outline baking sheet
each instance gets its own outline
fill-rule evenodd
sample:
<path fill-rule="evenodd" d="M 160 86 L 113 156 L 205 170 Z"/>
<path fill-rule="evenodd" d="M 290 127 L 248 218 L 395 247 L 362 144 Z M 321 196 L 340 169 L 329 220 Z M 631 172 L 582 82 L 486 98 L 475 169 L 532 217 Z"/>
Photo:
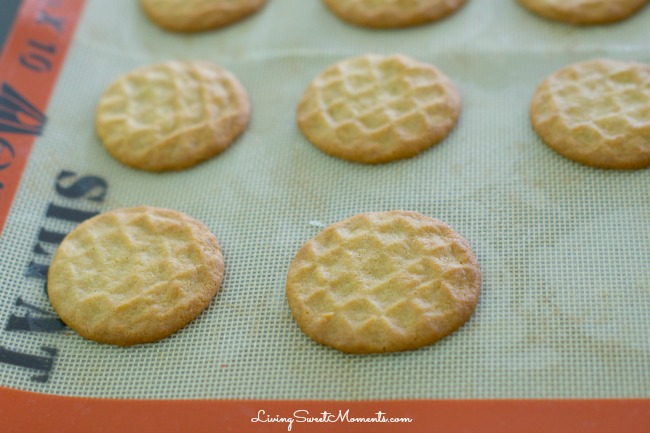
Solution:
<path fill-rule="evenodd" d="M 48 354 L 43 348 L 57 350 L 47 380 L 34 380 L 34 371 L 0 363 L 0 386 L 64 395 L 131 398 L 297 399 L 572 398 L 650 397 L 650 196 L 650 170 L 625 172 L 591 169 L 564 159 L 545 147 L 530 128 L 527 109 L 536 85 L 547 75 L 567 64 L 599 56 L 650 62 L 650 9 L 620 24 L 595 28 L 572 27 L 539 19 L 509 0 L 472 0 L 454 16 L 435 24 L 399 31 L 369 31 L 342 23 L 317 0 L 273 0 L 254 17 L 224 30 L 189 36 L 166 33 L 149 23 L 132 0 L 89 2 L 48 110 L 48 127 L 35 146 L 0 242 L 0 320 L 7 326 L 10 316 L 27 312 L 26 304 L 43 310 L 34 317 L 52 315 L 41 280 L 29 275 L 30 262 L 47 263 L 47 254 L 34 252 L 42 230 L 66 234 L 76 223 L 51 216 L 52 205 L 91 213 L 118 207 L 146 204 L 180 210 L 203 221 L 221 241 L 226 262 L 226 276 L 219 295 L 204 314 L 182 331 L 161 342 L 124 349 L 88 342 L 71 332 L 0 332 L 0 345 L 11 350 Z M 285 273 L 297 249 L 324 226 L 360 212 L 405 208 L 445 220 L 472 243 L 484 275 L 483 293 L 474 317 L 459 331 L 431 347 L 409 353 L 363 356 L 346 355 L 316 344 L 303 335 L 293 321 L 284 296 Z M 295 105 L 312 77 L 337 60 L 367 53 L 403 53 L 437 66 L 455 81 L 463 98 L 463 111 L 457 128 L 445 141 L 414 159 L 378 166 L 363 166 L 328 157 L 309 144 L 295 127 Z M 236 74 L 250 93 L 253 115 L 247 133 L 221 156 L 185 172 L 154 174 L 136 171 L 120 165 L 105 152 L 94 133 L 94 109 L 100 94 L 116 76 L 140 66 L 170 59 L 201 59 L 220 64 Z M 97 185 L 79 197 L 62 194 L 83 178 Z M 53 244 L 39 243 L 48 252 Z"/>

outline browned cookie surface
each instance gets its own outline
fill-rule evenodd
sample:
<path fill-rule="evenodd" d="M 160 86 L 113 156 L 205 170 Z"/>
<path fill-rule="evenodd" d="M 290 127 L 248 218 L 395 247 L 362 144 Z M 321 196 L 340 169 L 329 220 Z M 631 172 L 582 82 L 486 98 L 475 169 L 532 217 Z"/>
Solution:
<path fill-rule="evenodd" d="M 477 260 L 468 242 L 444 222 L 405 210 L 361 214 L 331 225 L 307 242 L 299 251 L 289 269 L 286 286 L 288 302 L 296 322 L 307 335 L 319 343 L 350 353 L 373 353 L 412 350 L 434 343 L 460 327 L 472 316 L 478 301 L 481 283 L 481 274 Z"/>
<path fill-rule="evenodd" d="M 405 27 L 422 24 L 441 19 L 453 13 L 465 4 L 466 0 L 324 0 L 325 4 L 337 15 L 342 19 L 356 25 L 379 28 L 388 28 Z"/>
<path fill-rule="evenodd" d="M 151 342 L 165 338 L 186 325 L 200 314 L 208 305 L 217 292 L 224 274 L 224 261 L 218 241 L 203 224 L 188 216 L 172 210 L 148 207 L 137 207 L 114 210 L 101 214 L 82 223 L 65 238 L 56 252 L 48 273 L 48 293 L 51 304 L 64 322 L 83 337 L 99 342 L 123 346 Z"/>
<path fill-rule="evenodd" d="M 140 0 L 141 6 L 151 20 L 161 27 L 167 30 L 181 32 L 196 32 L 209 30 L 230 25 L 256 12 L 265 5 L 266 0 Z"/>
<path fill-rule="evenodd" d="M 377 164 L 412 157 L 442 140 L 452 131 L 460 116 L 461 102 L 459 93 L 452 81 L 435 67 L 402 55 L 383 56 L 375 55 L 366 55 L 342 61 L 328 68 L 313 80 L 300 100 L 297 112 L 298 125 L 308 140 L 325 153 L 350 161 Z"/>
<path fill-rule="evenodd" d="M 543 17 L 553 20 L 580 25 L 607 24 L 623 20 L 636 12 L 642 7 L 648 3 L 648 0 L 517 0 L 523 5 L 530 10 Z"/>
<path fill-rule="evenodd" d="M 548 76 L 539 86 L 532 100 L 530 111 L 532 125 L 543 141 L 556 152 L 570 159 L 594 167 L 618 169 L 636 169 L 650 166 L 650 66 L 639 63 L 600 59 L 570 65 Z"/>
<path fill-rule="evenodd" d="M 228 147 L 247 127 L 250 116 L 250 107 L 247 92 L 233 74 L 218 66 L 203 62 L 189 62 L 172 61 L 140 68 L 120 77 L 106 89 L 99 102 L 96 115 L 96 130 L 106 150 L 119 161 L 134 168 L 150 171 L 165 171 L 186 169 L 218 154 Z"/>

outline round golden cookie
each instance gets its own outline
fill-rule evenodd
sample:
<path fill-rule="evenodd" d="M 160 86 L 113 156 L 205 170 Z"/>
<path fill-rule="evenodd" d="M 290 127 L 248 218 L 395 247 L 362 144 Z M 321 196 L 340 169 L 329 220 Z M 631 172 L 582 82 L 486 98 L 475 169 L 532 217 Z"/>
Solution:
<path fill-rule="evenodd" d="M 478 263 L 468 242 L 445 223 L 414 212 L 404 210 L 361 214 L 331 225 L 311 239 L 300 249 L 290 267 L 286 284 L 286 292 L 290 308 L 295 319 L 302 331 L 317 342 L 348 353 L 373 353 L 412 350 L 434 343 L 462 326 L 472 315 L 477 304 L 481 285 L 481 274 Z"/>
<path fill-rule="evenodd" d="M 312 81 L 299 102 L 297 113 L 297 120 L 299 127 L 308 140 L 325 153 L 344 159 L 357 162 L 376 164 L 412 157 L 442 140 L 448 135 L 457 123 L 461 109 L 460 95 L 452 81 L 435 67 L 401 55 L 384 56 L 366 55 L 340 62 L 328 68 Z"/>
<path fill-rule="evenodd" d="M 530 116 L 533 127 L 543 141 L 555 151 L 567 158 L 594 167 L 617 169 L 636 169 L 650 166 L 650 65 L 601 59 L 572 64 L 550 75 L 538 87 L 531 104 Z"/>
<path fill-rule="evenodd" d="M 224 274 L 224 262 L 218 241 L 202 223 L 177 211 L 150 207 L 136 207 L 115 210 L 101 214 L 82 223 L 65 238 L 57 250 L 48 273 L 48 293 L 51 304 L 64 322 L 83 337 L 99 342 L 125 346 L 156 341 L 166 337 L 183 327 L 199 315 L 208 305 L 217 292 Z"/>
<path fill-rule="evenodd" d="M 338 16 L 345 21 L 357 25 L 374 28 L 397 28 L 418 25 L 441 19 L 453 13 L 465 4 L 466 0 L 324 0 L 325 4 Z"/>
<path fill-rule="evenodd" d="M 141 7 L 152 21 L 166 30 L 178 32 L 198 32 L 223 27 L 239 21 L 257 11 L 265 5 L 266 0 L 140 0 Z"/>
<path fill-rule="evenodd" d="M 543 17 L 553 20 L 579 25 L 585 25 L 606 24 L 623 20 L 636 12 L 648 2 L 648 0 L 519 0 L 517 1 L 531 11 Z"/>
<path fill-rule="evenodd" d="M 96 115 L 96 131 L 107 151 L 118 160 L 131 167 L 149 171 L 179 170 L 190 167 L 223 151 L 245 130 L 250 118 L 250 107 L 247 92 L 236 78 L 222 67 L 202 62 L 189 62 L 171 61 L 141 68 L 120 77 L 107 88 L 99 102 Z"/>

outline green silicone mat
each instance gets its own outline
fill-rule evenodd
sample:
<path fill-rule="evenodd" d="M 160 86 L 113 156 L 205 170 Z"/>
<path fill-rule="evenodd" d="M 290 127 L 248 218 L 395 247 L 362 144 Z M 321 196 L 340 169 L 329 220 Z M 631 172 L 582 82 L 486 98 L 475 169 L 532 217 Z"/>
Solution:
<path fill-rule="evenodd" d="M 511 0 L 470 0 L 464 8 L 444 21 L 411 29 L 388 31 L 365 30 L 342 23 L 317 0 L 273 0 L 252 18 L 222 30 L 194 35 L 167 34 L 150 23 L 133 0 L 90 0 L 87 5 L 49 108 L 47 130 L 37 141 L 0 242 L 0 347 L 53 359 L 50 370 L 0 364 L 0 386 L 63 395 L 132 398 L 294 399 L 581 398 L 650 397 L 650 170 L 608 171 L 585 167 L 562 158 L 543 145 L 530 126 L 527 107 L 539 81 L 566 64 L 597 57 L 650 62 L 650 7 L 621 24 L 583 29 L 547 21 L 530 14 Z M 409 209 L 446 221 L 471 243 L 481 264 L 484 280 L 476 315 L 460 330 L 433 346 L 407 353 L 363 356 L 346 355 L 316 344 L 301 333 L 292 318 L 283 292 L 287 269 L 299 247 L 328 224 L 365 211 Z M 17 330 L 15 317 L 27 316 L 57 329 L 36 264 L 48 265 L 57 240 L 42 233 L 68 233 L 85 214 L 141 204 L 173 208 L 201 220 L 219 238 L 227 265 L 221 291 L 206 311 L 186 328 L 161 342 L 124 349 L 90 342 L 65 329 L 48 332 Z M 338 60 L 367 53 L 402 53 L 437 66 L 457 84 L 464 102 L 460 123 L 446 140 L 413 159 L 377 166 L 363 166 L 328 157 L 309 144 L 295 126 L 295 108 L 305 87 L 320 71 Z M 201 59 L 222 65 L 237 75 L 250 94 L 253 115 L 247 132 L 225 153 L 188 171 L 156 174 L 131 170 L 111 158 L 104 150 L 94 132 L 94 108 L 105 87 L 119 75 L 140 66 L 170 59 Z"/>

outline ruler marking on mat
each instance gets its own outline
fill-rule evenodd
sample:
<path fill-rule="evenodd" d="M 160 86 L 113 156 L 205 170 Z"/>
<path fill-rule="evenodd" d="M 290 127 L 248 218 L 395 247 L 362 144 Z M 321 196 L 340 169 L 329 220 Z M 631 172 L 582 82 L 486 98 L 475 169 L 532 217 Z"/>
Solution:
<path fill-rule="evenodd" d="M 22 176 L 37 137 L 44 133 L 47 123 L 46 108 L 55 86 L 84 4 L 86 0 L 23 0 L 20 4 L 12 26 L 8 32 L 0 58 L 0 237 L 4 228 Z M 24 369 L 33 373 L 29 378 L 32 382 L 47 383 L 59 351 L 56 347 L 33 343 L 19 349 L 0 346 L 0 363 Z M 5 322 L 2 332 L 20 332 L 27 336 L 33 333 L 49 333 L 64 330 L 65 326 L 54 316 L 18 296 L 14 303 L 14 311 Z M 47 266 L 33 262 L 26 266 L 25 278 L 35 280 L 45 288 L 42 292 L 46 297 L 45 284 Z M 34 252 L 35 257 L 46 253 L 41 244 L 54 242 L 59 238 L 41 228 Z M 68 191 L 68 187 L 62 186 L 58 177 L 55 187 L 59 196 Z M 58 217 L 65 217 L 66 208 L 55 207 Z M 72 210 L 74 218 L 79 219 L 81 211 Z"/>
<path fill-rule="evenodd" d="M 46 109 L 70 44 L 85 1 L 81 0 L 23 0 L 18 11 L 13 26 L 8 35 L 0 60 L 0 236 L 3 230 L 22 176 L 36 138 L 42 134 L 47 124 Z"/>

